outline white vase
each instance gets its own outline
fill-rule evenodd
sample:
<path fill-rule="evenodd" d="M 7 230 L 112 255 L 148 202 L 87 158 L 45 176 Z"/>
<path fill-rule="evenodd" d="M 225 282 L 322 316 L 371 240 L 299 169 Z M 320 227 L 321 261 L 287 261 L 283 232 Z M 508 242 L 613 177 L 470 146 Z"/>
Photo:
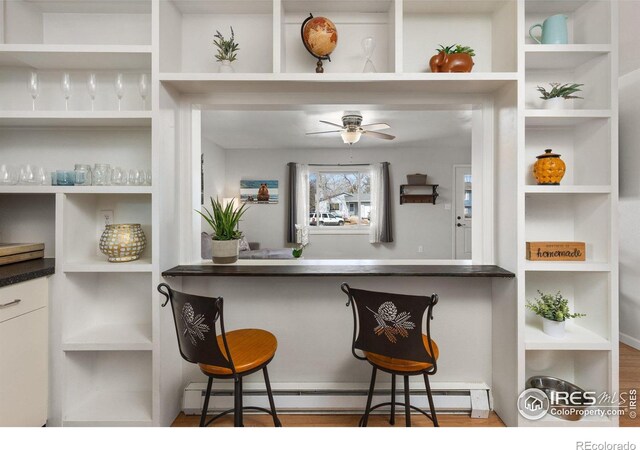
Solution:
<path fill-rule="evenodd" d="M 565 99 L 561 97 L 556 97 L 543 101 L 545 109 L 558 110 L 572 109 L 572 99 Z"/>
<path fill-rule="evenodd" d="M 219 68 L 219 72 L 222 73 L 234 73 L 235 71 L 230 61 L 226 60 L 222 60 L 220 65 Z"/>
<path fill-rule="evenodd" d="M 555 321 L 544 318 L 542 318 L 543 324 L 543 329 L 544 333 L 555 338 L 563 338 L 565 335 L 565 327 L 566 321 L 558 322 L 560 321 Z"/>
<path fill-rule="evenodd" d="M 212 259 L 214 263 L 221 264 L 227 264 L 234 263 L 238 260 L 239 250 L 239 240 L 212 240 Z"/>

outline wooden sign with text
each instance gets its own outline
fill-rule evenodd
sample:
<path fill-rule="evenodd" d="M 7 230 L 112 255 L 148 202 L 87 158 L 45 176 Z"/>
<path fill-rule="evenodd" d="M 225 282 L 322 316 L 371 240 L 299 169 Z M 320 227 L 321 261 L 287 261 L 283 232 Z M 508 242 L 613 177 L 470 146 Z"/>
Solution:
<path fill-rule="evenodd" d="M 586 257 L 586 246 L 584 242 L 526 242 L 526 248 L 527 260 L 536 261 L 585 261 Z"/>

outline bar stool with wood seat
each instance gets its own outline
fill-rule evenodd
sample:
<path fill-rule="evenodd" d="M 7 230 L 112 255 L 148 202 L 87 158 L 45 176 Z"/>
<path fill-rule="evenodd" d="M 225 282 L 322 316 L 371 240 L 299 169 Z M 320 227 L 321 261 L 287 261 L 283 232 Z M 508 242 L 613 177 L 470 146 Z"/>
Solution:
<path fill-rule="evenodd" d="M 373 367 L 365 412 L 360 421 L 359 426 L 367 426 L 369 415 L 373 410 L 386 406 L 391 406 L 390 424 L 395 424 L 395 405 L 404 406 L 406 426 L 411 427 L 411 409 L 418 411 L 428 417 L 437 428 L 438 423 L 428 377 L 436 373 L 439 348 L 431 338 L 430 324 L 433 308 L 438 303 L 438 297 L 435 293 L 429 297 L 386 293 L 350 288 L 347 283 L 343 283 L 340 288 L 348 297 L 347 306 L 352 305 L 354 325 L 352 352 L 357 359 L 368 361 Z M 409 385 L 409 376 L 423 375 L 430 408 L 430 414 L 410 404 Z M 377 369 L 391 374 L 392 380 L 391 401 L 371 406 L 376 379 Z M 404 377 L 404 403 L 396 403 L 396 375 Z M 423 326 L 426 320 L 426 334 L 423 334 Z M 357 355 L 356 350 L 363 351 L 363 356 Z"/>
<path fill-rule="evenodd" d="M 223 297 L 212 298 L 188 294 L 176 291 L 163 282 L 158 287 L 158 291 L 166 297 L 163 307 L 170 301 L 181 355 L 185 360 L 199 365 L 201 371 L 208 377 L 207 389 L 201 416 L 200 427 L 207 426 L 217 419 L 234 411 L 234 427 L 243 426 L 243 410 L 254 410 L 266 412 L 273 417 L 274 425 L 278 427 L 282 426 L 277 416 L 267 370 L 267 366 L 274 356 L 277 348 L 277 341 L 274 335 L 267 331 L 258 329 L 243 329 L 226 332 L 224 327 L 223 304 Z M 270 411 L 264 408 L 242 405 L 242 380 L 245 376 L 261 370 L 263 373 L 270 406 Z M 215 416 L 207 422 L 206 418 L 214 379 L 234 379 L 234 407 Z M 217 335 L 216 324 L 219 324 L 221 334 Z"/>

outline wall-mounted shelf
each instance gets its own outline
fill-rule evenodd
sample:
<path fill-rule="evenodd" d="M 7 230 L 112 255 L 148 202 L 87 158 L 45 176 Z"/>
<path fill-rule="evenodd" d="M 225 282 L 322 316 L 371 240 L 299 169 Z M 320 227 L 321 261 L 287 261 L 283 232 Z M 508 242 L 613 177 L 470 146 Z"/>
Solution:
<path fill-rule="evenodd" d="M 437 197 L 439 196 L 437 189 L 439 185 L 433 185 L 429 184 L 423 185 L 418 185 L 404 184 L 400 186 L 400 204 L 417 203 L 429 203 L 435 205 Z M 413 191 L 423 191 L 419 193 L 410 193 Z M 424 193 L 430 191 L 429 193 Z"/>

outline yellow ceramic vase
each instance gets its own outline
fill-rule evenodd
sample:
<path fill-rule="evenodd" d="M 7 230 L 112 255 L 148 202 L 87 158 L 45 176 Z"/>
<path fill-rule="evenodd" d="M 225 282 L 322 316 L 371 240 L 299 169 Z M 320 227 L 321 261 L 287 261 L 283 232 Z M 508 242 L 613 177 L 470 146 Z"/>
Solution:
<path fill-rule="evenodd" d="M 539 185 L 559 185 L 565 173 L 566 169 L 565 163 L 560 159 L 560 155 L 552 153 L 552 149 L 546 149 L 544 154 L 537 156 L 537 161 L 533 168 L 533 173 L 536 180 Z"/>

